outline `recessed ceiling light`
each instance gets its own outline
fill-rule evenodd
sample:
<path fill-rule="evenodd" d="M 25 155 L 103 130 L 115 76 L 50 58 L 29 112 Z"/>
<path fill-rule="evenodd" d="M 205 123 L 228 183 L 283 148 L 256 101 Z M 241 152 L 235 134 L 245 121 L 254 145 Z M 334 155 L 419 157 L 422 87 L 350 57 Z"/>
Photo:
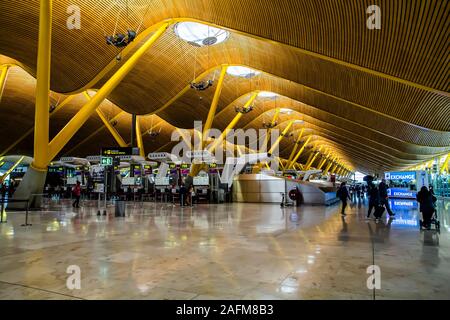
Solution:
<path fill-rule="evenodd" d="M 297 124 L 302 124 L 305 122 L 302 120 L 296 120 L 292 123 Z"/>
<path fill-rule="evenodd" d="M 174 30 L 175 34 L 180 38 L 185 41 L 195 46 L 201 47 L 204 46 L 209 46 L 221 43 L 227 40 L 230 34 L 228 31 L 210 26 L 204 24 L 193 22 L 180 22 L 175 25 Z"/>
<path fill-rule="evenodd" d="M 247 67 L 239 66 L 231 66 L 227 68 L 227 73 L 230 75 L 238 77 L 251 78 L 255 76 L 260 74 L 260 72 L 256 70 Z"/>
<path fill-rule="evenodd" d="M 268 91 L 263 91 L 259 92 L 258 96 L 264 98 L 274 98 L 278 96 L 278 94 Z"/>

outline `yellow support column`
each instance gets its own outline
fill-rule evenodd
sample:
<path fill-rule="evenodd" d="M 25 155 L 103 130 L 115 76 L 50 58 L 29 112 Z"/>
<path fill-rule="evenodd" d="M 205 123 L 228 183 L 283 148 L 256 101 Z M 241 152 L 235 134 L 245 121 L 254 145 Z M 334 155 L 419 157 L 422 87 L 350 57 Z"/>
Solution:
<path fill-rule="evenodd" d="M 329 173 L 327 172 L 329 172 L 331 167 L 333 166 L 334 162 L 336 159 L 336 157 L 332 158 L 330 162 L 326 168 L 324 172 L 325 175 Z"/>
<path fill-rule="evenodd" d="M 112 135 L 120 147 L 125 147 L 128 145 L 127 144 L 113 126 L 110 121 L 109 122 L 103 113 L 100 109 L 101 108 L 97 108 L 96 111 L 98 115 L 102 121 L 104 125 L 109 131 Z M 91 100 L 91 97 L 85 90 L 84 95 L 87 97 L 88 101 Z"/>
<path fill-rule="evenodd" d="M 143 141 L 141 128 L 140 125 L 139 116 L 137 116 L 136 119 L 136 135 L 137 145 L 139 149 L 140 153 L 140 156 L 145 158 L 145 153 Z"/>
<path fill-rule="evenodd" d="M 217 85 L 211 105 L 209 111 L 207 119 L 205 122 L 203 129 L 203 142 L 206 141 L 206 135 L 208 130 L 211 129 L 214 119 L 216 112 L 217 107 L 220 97 L 223 86 L 223 84 L 227 69 L 227 65 L 223 65 L 225 66 L 222 66 L 221 71 Z"/>
<path fill-rule="evenodd" d="M 31 166 L 38 170 L 44 171 L 47 169 L 48 161 L 49 122 L 49 104 L 50 82 L 51 52 L 52 11 L 52 0 L 40 0 L 38 47 L 37 59 L 36 86 L 34 143 L 34 159 Z"/>
<path fill-rule="evenodd" d="M 106 128 L 107 128 L 116 141 L 120 147 L 125 147 L 128 145 L 127 144 L 120 135 L 110 122 L 110 121 L 107 120 L 103 113 L 100 109 L 97 109 L 96 111 L 98 115 L 101 119 Z"/>
<path fill-rule="evenodd" d="M 306 168 L 305 170 L 309 170 L 317 157 L 320 153 L 322 149 L 322 147 L 320 147 L 319 150 L 317 150 L 314 154 L 314 155 L 311 160 L 307 163 Z"/>
<path fill-rule="evenodd" d="M 272 129 L 270 127 L 267 131 L 265 138 L 264 136 L 264 141 L 263 146 L 262 144 L 263 149 L 260 148 L 260 152 L 264 152 L 266 149 L 267 151 L 268 143 L 270 135 Z M 277 108 L 270 124 L 272 125 L 270 126 L 274 126 L 279 116 L 280 112 L 280 108 Z"/>
<path fill-rule="evenodd" d="M 443 164 L 440 169 L 440 174 L 443 174 L 444 170 L 447 170 L 448 173 L 449 169 L 448 171 L 448 165 L 450 158 L 450 152 L 446 157 Z"/>
<path fill-rule="evenodd" d="M 297 162 L 298 159 L 302 153 L 312 137 L 313 136 L 309 136 L 305 142 L 302 147 L 294 158 L 288 165 L 287 167 L 288 169 L 292 167 L 293 164 Z"/>
<path fill-rule="evenodd" d="M 287 161 L 287 164 L 289 164 L 292 160 L 300 144 L 300 141 L 302 137 L 304 132 L 304 128 L 302 128 L 300 134 L 298 136 L 293 149 Z"/>
<path fill-rule="evenodd" d="M 211 129 L 216 112 L 217 107 L 220 97 L 223 86 L 223 84 L 227 69 L 227 65 L 222 65 L 221 71 L 217 86 L 214 95 L 210 108 L 207 119 L 203 127 L 203 132 L 201 135 L 202 140 L 201 141 L 201 147 L 203 151 L 204 146 L 204 142 L 206 141 L 208 130 Z M 191 165 L 189 176 L 193 177 L 197 176 L 200 171 L 206 167 L 204 163 L 201 164 L 195 163 Z"/>
<path fill-rule="evenodd" d="M 238 113 L 234 118 L 229 124 L 223 132 L 220 137 L 217 138 L 212 145 L 208 149 L 209 152 L 212 152 L 223 140 L 234 127 L 236 125 L 243 115 L 243 113 L 239 112 Z M 243 110 L 247 110 L 251 105 L 257 97 L 258 93 L 254 93 L 245 104 L 243 107 Z"/>
<path fill-rule="evenodd" d="M 101 103 L 117 86 L 122 80 L 135 66 L 139 60 L 147 51 L 159 38 L 165 31 L 168 27 L 170 23 L 165 23 L 139 48 L 97 92 L 78 112 L 57 135 L 53 139 L 48 146 L 49 148 L 49 154 L 48 161 L 52 160 L 67 143 L 85 122 L 92 114 Z"/>
<path fill-rule="evenodd" d="M 317 168 L 319 170 L 321 170 L 323 166 L 324 166 L 330 155 L 330 153 L 328 153 L 321 162 Z"/>
<path fill-rule="evenodd" d="M 273 144 L 268 152 L 269 157 L 277 147 L 281 141 L 281 140 L 287 133 L 291 127 L 294 122 L 294 120 L 291 120 L 281 134 L 277 139 L 274 144 Z"/>
<path fill-rule="evenodd" d="M 5 65 L 1 67 L 0 76 L 0 103 L 1 101 L 3 92 L 5 85 L 8 72 L 10 66 L 9 65 Z"/>

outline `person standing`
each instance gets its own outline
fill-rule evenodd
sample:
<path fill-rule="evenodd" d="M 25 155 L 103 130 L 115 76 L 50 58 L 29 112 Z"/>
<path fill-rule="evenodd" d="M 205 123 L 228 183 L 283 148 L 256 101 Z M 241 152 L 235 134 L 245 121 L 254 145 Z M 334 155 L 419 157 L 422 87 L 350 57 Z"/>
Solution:
<path fill-rule="evenodd" d="M 423 228 L 430 230 L 431 228 L 431 221 L 433 214 L 435 211 L 435 203 L 436 199 L 432 193 L 430 192 L 426 186 L 422 186 L 421 190 L 418 192 L 416 198 L 420 205 L 419 209 L 422 214 L 423 220 Z"/>
<path fill-rule="evenodd" d="M 179 190 L 180 194 L 180 205 L 181 207 L 185 206 L 186 203 L 187 189 L 184 183 L 182 183 Z"/>
<path fill-rule="evenodd" d="M 346 182 L 342 182 L 337 192 L 337 197 L 341 199 L 342 205 L 341 215 L 343 216 L 347 215 L 345 213 L 345 210 L 347 206 L 347 199 L 351 201 L 350 194 L 346 186 Z"/>
<path fill-rule="evenodd" d="M 79 208 L 79 203 L 81 195 L 81 186 L 79 181 L 77 181 L 76 184 L 73 189 L 73 194 L 75 198 L 75 199 L 72 205 L 75 208 Z"/>
<path fill-rule="evenodd" d="M 396 215 L 392 211 L 389 204 L 388 193 L 388 187 L 385 179 L 382 179 L 381 183 L 379 184 L 380 204 L 380 205 L 384 205 L 390 217 L 394 217 Z"/>

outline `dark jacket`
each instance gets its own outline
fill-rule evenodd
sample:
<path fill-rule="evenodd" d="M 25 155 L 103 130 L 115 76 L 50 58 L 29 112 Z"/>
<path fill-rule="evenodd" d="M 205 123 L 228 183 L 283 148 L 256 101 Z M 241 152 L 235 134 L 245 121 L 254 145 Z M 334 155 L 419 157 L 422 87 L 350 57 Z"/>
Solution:
<path fill-rule="evenodd" d="M 432 212 L 436 209 L 434 204 L 436 201 L 436 199 L 431 192 L 427 191 L 422 191 L 422 190 L 417 193 L 417 201 L 419 202 L 420 206 L 420 211 L 423 212 Z"/>
<path fill-rule="evenodd" d="M 379 193 L 381 198 L 387 198 L 388 196 L 388 185 L 387 187 L 386 183 L 382 182 L 379 185 Z"/>
<path fill-rule="evenodd" d="M 347 188 L 345 187 L 347 186 L 341 186 L 338 190 L 336 195 L 343 201 L 344 201 L 348 198 L 350 198 L 350 196 Z"/>
<path fill-rule="evenodd" d="M 374 185 L 372 185 L 368 187 L 369 203 L 372 205 L 379 205 L 380 201 L 380 196 L 379 189 Z"/>

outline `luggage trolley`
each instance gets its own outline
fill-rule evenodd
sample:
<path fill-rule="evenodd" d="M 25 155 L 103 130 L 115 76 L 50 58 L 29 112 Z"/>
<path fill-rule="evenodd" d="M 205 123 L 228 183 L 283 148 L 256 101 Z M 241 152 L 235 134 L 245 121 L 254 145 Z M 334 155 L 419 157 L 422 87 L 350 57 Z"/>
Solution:
<path fill-rule="evenodd" d="M 432 230 L 431 228 L 434 224 L 434 230 L 436 231 L 440 234 L 440 222 L 438 218 L 438 212 L 436 208 L 431 218 L 430 227 L 430 229 L 423 229 L 423 218 L 422 213 L 420 213 L 421 217 L 420 216 L 419 226 L 421 231 L 427 230 L 425 231 Z"/>

